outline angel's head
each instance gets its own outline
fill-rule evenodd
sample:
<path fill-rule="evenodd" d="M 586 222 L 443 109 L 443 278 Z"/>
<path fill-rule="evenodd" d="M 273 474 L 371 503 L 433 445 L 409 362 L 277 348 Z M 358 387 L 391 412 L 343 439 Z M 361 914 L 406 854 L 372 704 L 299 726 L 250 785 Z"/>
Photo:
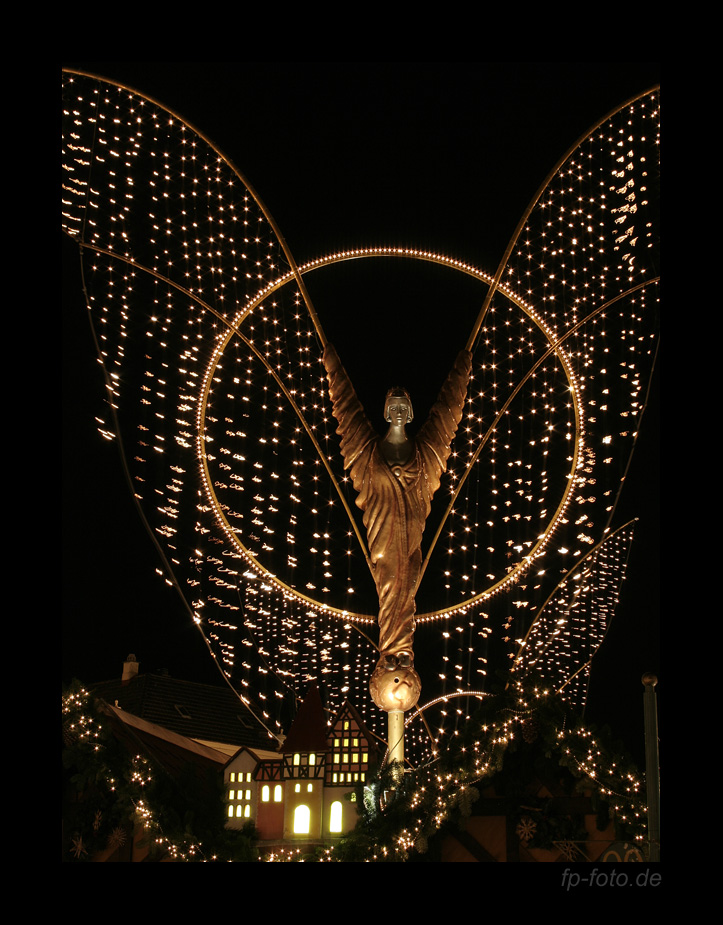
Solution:
<path fill-rule="evenodd" d="M 396 387 L 389 390 L 386 396 L 384 410 L 384 415 L 387 422 L 404 425 L 410 423 L 413 419 L 413 410 L 411 400 L 408 393 L 404 388 Z"/>

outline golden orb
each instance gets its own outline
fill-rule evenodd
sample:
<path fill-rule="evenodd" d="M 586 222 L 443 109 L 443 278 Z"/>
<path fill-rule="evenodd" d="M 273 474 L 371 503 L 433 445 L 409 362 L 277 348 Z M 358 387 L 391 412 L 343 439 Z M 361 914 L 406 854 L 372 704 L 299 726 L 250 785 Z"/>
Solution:
<path fill-rule="evenodd" d="M 377 666 L 370 679 L 370 690 L 373 701 L 381 709 L 387 712 L 401 711 L 406 712 L 416 705 L 421 692 L 421 681 L 419 675 L 413 667 L 402 667 L 398 666 L 390 670 L 382 666 Z"/>

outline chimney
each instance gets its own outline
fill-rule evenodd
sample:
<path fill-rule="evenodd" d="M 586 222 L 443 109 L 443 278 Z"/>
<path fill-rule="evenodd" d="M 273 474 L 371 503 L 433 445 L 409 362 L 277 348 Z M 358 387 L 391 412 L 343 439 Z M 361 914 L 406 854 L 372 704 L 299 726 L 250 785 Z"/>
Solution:
<path fill-rule="evenodd" d="M 139 664 L 134 654 L 129 654 L 123 665 L 122 681 L 122 685 L 128 685 L 132 679 L 137 676 L 139 668 Z"/>

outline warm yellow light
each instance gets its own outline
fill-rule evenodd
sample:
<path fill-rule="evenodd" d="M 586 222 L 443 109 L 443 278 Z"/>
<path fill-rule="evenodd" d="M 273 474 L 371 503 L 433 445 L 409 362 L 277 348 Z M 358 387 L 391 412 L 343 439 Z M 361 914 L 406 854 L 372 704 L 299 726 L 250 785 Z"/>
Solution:
<path fill-rule="evenodd" d="M 294 811 L 293 822 L 293 830 L 294 834 L 309 834 L 310 830 L 310 823 L 311 815 L 309 807 L 303 804 L 296 807 Z"/>

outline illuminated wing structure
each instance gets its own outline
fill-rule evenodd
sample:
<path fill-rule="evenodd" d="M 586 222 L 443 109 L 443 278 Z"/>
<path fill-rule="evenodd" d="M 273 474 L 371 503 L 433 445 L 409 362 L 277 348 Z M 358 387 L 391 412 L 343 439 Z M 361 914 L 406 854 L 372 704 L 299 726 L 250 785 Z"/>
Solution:
<path fill-rule="evenodd" d="M 612 618 L 632 536 L 632 525 L 613 531 L 616 506 L 639 431 L 657 351 L 659 292 L 659 91 L 646 92 L 606 117 L 564 155 L 546 179 L 521 220 L 496 273 L 494 283 L 480 317 L 476 356 L 476 378 L 484 383 L 477 417 L 474 396 L 467 418 L 480 428 L 465 452 L 474 464 L 458 474 L 458 485 L 470 474 L 445 524 L 449 574 L 459 576 L 454 592 L 466 600 L 450 633 L 447 665 L 455 665 L 451 690 L 473 687 L 469 652 L 485 650 L 474 637 L 488 608 L 504 620 L 502 638 L 517 679 L 542 678 L 580 708 L 584 707 L 589 666 Z M 474 568 L 491 583 L 482 592 L 474 582 Z M 459 540 L 471 525 L 477 545 Z M 506 591 L 501 607 L 492 597 Z"/>
<path fill-rule="evenodd" d="M 360 675 L 373 658 L 374 645 L 352 627 L 340 607 L 324 622 L 331 556 L 347 577 L 350 522 L 334 484 L 343 475 L 335 453 L 336 476 L 323 449 L 334 435 L 318 339 L 290 260 L 273 222 L 242 176 L 212 145 L 174 113 L 134 91 L 88 75 L 65 72 L 64 83 L 62 229 L 79 244 L 87 303 L 107 381 L 108 418 L 99 422 L 100 433 L 120 441 L 133 494 L 161 557 L 163 578 L 176 585 L 223 671 L 275 735 L 281 732 L 293 697 L 304 693 L 311 677 Z M 343 680 L 332 686 L 341 698 L 351 689 Z"/>
<path fill-rule="evenodd" d="M 556 587 L 550 600 L 539 610 L 526 638 L 522 641 L 511 671 L 513 682 L 521 688 L 528 684 L 555 692 L 580 713 L 584 710 L 592 660 L 604 639 L 618 603 L 633 535 L 632 521 L 608 535 L 586 555 Z"/>
<path fill-rule="evenodd" d="M 324 337 L 304 287 L 304 275 L 359 258 L 422 261 L 479 282 L 481 313 L 469 345 L 474 347 L 473 378 L 450 466 L 428 522 L 415 644 L 431 695 L 482 690 L 489 661 L 500 651 L 520 677 L 543 662 L 552 684 L 585 674 L 589 648 L 561 660 L 562 641 L 577 646 L 575 632 L 562 631 L 554 590 L 561 581 L 576 582 L 574 564 L 584 559 L 585 591 L 567 592 L 601 629 L 609 614 L 607 593 L 596 577 L 611 564 L 602 551 L 638 427 L 655 354 L 657 306 L 657 93 L 646 94 L 608 117 L 560 162 L 525 216 L 495 277 L 446 257 L 404 249 L 361 250 L 323 257 L 298 269 L 268 211 L 233 164 L 183 119 L 141 93 L 89 75 L 64 72 L 63 229 L 79 244 L 87 304 L 106 377 L 108 418 L 98 423 L 102 433 L 120 442 L 135 500 L 158 547 L 163 578 L 176 586 L 226 678 L 275 736 L 281 733 L 312 678 L 323 684 L 332 710 L 346 697 L 362 707 L 368 703 L 368 678 L 376 659 L 375 592 L 351 487 L 344 474 L 321 355 Z M 426 730 L 411 733 L 406 753 L 421 756 L 429 744 Z M 368 725 L 383 737 L 384 715 L 369 711 Z"/>

